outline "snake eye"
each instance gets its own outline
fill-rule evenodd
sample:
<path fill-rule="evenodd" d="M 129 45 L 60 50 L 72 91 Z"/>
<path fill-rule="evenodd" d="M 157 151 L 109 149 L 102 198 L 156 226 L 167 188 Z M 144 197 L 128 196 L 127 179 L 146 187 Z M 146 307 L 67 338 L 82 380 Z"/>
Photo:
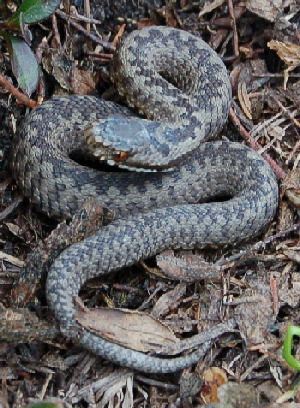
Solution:
<path fill-rule="evenodd" d="M 122 151 L 118 153 L 115 153 L 113 156 L 113 157 L 115 161 L 125 161 L 127 158 L 127 153 L 123 151 Z"/>

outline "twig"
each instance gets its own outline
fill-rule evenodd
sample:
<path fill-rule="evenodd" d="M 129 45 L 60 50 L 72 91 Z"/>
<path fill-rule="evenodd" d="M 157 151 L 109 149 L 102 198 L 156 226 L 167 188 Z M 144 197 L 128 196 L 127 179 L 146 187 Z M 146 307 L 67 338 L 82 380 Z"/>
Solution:
<path fill-rule="evenodd" d="M 239 56 L 239 46 L 237 29 L 236 25 L 236 21 L 234 12 L 234 8 L 232 0 L 228 0 L 228 9 L 231 20 L 231 24 L 233 31 L 233 36 L 234 52 L 234 56 L 237 57 Z"/>
<path fill-rule="evenodd" d="M 21 92 L 10 83 L 4 76 L 0 74 L 0 83 L 4 84 L 8 90 L 17 100 L 19 102 L 24 105 L 28 106 L 33 109 L 37 107 L 37 102 L 31 99 Z"/>
<path fill-rule="evenodd" d="M 300 228 L 300 223 L 296 223 L 298 224 L 295 224 L 291 227 L 272 236 L 263 241 L 260 241 L 255 244 L 250 248 L 232 256 L 219 262 L 218 261 L 218 265 L 225 269 L 226 268 L 230 267 L 229 263 L 235 262 L 241 258 L 261 249 L 265 248 L 266 245 L 271 243 L 278 239 L 283 237 L 288 234 L 295 231 Z"/>
<path fill-rule="evenodd" d="M 73 14 L 68 16 L 67 14 L 61 11 L 62 14 L 64 14 L 66 19 L 68 18 L 71 19 L 86 22 L 84 23 L 97 24 L 99 25 L 103 23 L 99 20 L 93 19 L 94 18 L 89 18 L 85 16 L 79 14 L 75 15 Z"/>
<path fill-rule="evenodd" d="M 229 110 L 229 116 L 233 123 L 245 140 L 248 146 L 257 151 L 261 150 L 262 146 L 254 139 L 251 136 L 241 123 L 239 119 L 235 113 L 233 108 L 231 107 Z M 285 178 L 287 174 L 276 162 L 269 154 L 264 152 L 262 155 L 268 162 L 279 179 L 283 179 Z"/>
<path fill-rule="evenodd" d="M 84 10 L 87 17 L 90 18 L 90 4 L 89 0 L 84 0 Z M 93 50 L 92 45 L 91 39 L 88 36 L 86 41 L 87 45 L 87 49 L 89 50 Z M 86 29 L 90 36 L 91 32 L 91 26 L 90 22 L 86 22 Z"/>
<path fill-rule="evenodd" d="M 274 95 L 270 95 L 270 96 L 274 102 L 278 105 L 286 117 L 287 116 L 294 124 L 294 125 L 300 129 L 300 122 L 295 118 L 294 117 L 282 104 L 278 99 L 276 99 Z"/>
<path fill-rule="evenodd" d="M 120 41 L 121 38 L 124 32 L 126 25 L 127 24 L 122 24 L 119 29 L 113 40 L 111 44 L 111 45 L 115 50 L 115 48 Z"/>
<path fill-rule="evenodd" d="M 54 36 L 56 42 L 60 50 L 62 48 L 61 45 L 60 37 L 57 24 L 57 20 L 55 14 L 53 14 L 52 17 L 52 24 Z"/>
<path fill-rule="evenodd" d="M 273 304 L 273 312 L 276 317 L 279 311 L 279 307 L 280 303 L 279 298 L 277 284 L 276 279 L 273 272 L 271 272 L 270 277 L 270 288 L 271 296 Z"/>
<path fill-rule="evenodd" d="M 64 13 L 59 10 L 56 10 L 55 14 L 66 21 L 71 25 L 73 26 L 79 31 L 89 38 L 102 46 L 107 49 L 111 51 L 115 51 L 114 50 L 109 42 L 103 41 L 94 35 L 89 33 L 79 24 L 74 21 L 73 21 Z"/>
<path fill-rule="evenodd" d="M 160 388 L 166 391 L 178 392 L 179 390 L 179 386 L 171 384 L 156 380 L 152 378 L 146 377 L 140 374 L 141 375 L 135 375 L 135 379 L 147 385 L 148 385 Z"/>
<path fill-rule="evenodd" d="M 86 54 L 91 56 L 96 59 L 102 59 L 104 64 L 104 61 L 110 62 L 113 58 L 113 54 L 108 54 L 100 53 L 92 51 L 87 50 L 86 53 Z"/>
<path fill-rule="evenodd" d="M 254 77 L 262 78 L 266 77 L 273 78 L 280 78 L 284 77 L 284 74 L 282 73 L 253 73 L 255 72 L 251 73 L 251 76 Z M 290 73 L 289 76 L 289 78 L 299 78 L 300 76 L 300 74 L 292 73 Z"/>
<path fill-rule="evenodd" d="M 9 215 L 23 202 L 23 198 L 22 196 L 18 196 L 12 203 L 1 212 L 0 213 L 0 220 L 3 220 Z"/>

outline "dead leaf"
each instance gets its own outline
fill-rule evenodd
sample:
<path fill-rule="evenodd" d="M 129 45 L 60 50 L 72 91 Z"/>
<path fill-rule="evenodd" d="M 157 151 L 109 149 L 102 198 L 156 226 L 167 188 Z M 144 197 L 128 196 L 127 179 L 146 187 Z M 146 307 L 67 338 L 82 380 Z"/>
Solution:
<path fill-rule="evenodd" d="M 247 92 L 247 87 L 245 82 L 243 82 L 238 84 L 238 98 L 242 109 L 244 113 L 248 119 L 252 120 L 252 109 L 251 104 L 248 93 Z"/>
<path fill-rule="evenodd" d="M 5 191 L 8 185 L 12 182 L 12 178 L 11 177 L 7 177 L 5 181 L 1 183 L 0 184 L 0 192 L 1 192 Z"/>
<path fill-rule="evenodd" d="M 91 73 L 86 71 L 80 70 L 75 66 L 73 69 L 72 74 L 73 72 L 72 79 L 72 92 L 79 95 L 84 95 L 89 94 L 93 91 L 94 91 L 96 84 L 96 80 L 95 76 Z"/>
<path fill-rule="evenodd" d="M 24 261 L 20 260 L 17 258 L 8 254 L 4 253 L 5 252 L 0 251 L 0 260 L 3 260 L 21 268 L 24 266 Z"/>
<path fill-rule="evenodd" d="M 209 369 L 205 370 L 202 377 L 205 383 L 204 387 L 203 388 L 202 393 L 205 397 L 206 404 L 207 403 L 213 403 L 218 401 L 218 399 L 217 392 L 219 387 L 224 384 L 228 381 L 226 373 L 224 370 L 218 367 L 210 367 Z"/>
<path fill-rule="evenodd" d="M 161 296 L 159 299 L 156 303 L 152 311 L 152 315 L 157 318 L 162 315 L 167 314 L 170 310 L 175 309 L 178 305 L 182 297 L 186 292 L 186 284 L 182 282 L 182 283 L 178 284 L 174 289 Z"/>
<path fill-rule="evenodd" d="M 277 16 L 283 9 L 283 0 L 261 1 L 263 0 L 247 0 L 246 4 L 246 8 L 250 11 L 262 18 L 271 22 L 275 21 Z"/>
<path fill-rule="evenodd" d="M 20 233 L 21 229 L 18 225 L 11 223 L 8 222 L 4 224 L 6 225 L 6 226 L 11 233 L 17 237 L 20 237 Z"/>
<path fill-rule="evenodd" d="M 239 327 L 242 338 L 246 341 L 247 345 L 258 344 L 264 342 L 269 332 L 270 327 L 276 319 L 276 316 L 273 311 L 273 306 L 269 282 L 260 279 L 255 292 L 254 293 L 253 289 L 245 291 L 243 297 L 252 296 L 256 291 L 259 296 L 258 301 L 249 303 L 247 302 L 237 305 L 234 311 L 234 316 Z"/>
<path fill-rule="evenodd" d="M 247 408 L 251 406 L 255 401 L 255 388 L 252 386 L 244 383 L 240 384 L 232 382 L 227 382 L 218 388 L 218 400 L 221 407 L 232 408 L 236 407 L 243 408 Z"/>
<path fill-rule="evenodd" d="M 281 201 L 278 210 L 278 228 L 277 226 L 278 231 L 284 231 L 289 228 L 294 224 L 294 212 L 292 208 L 288 203 L 287 201 Z"/>
<path fill-rule="evenodd" d="M 300 248 L 296 248 L 298 247 L 291 249 L 283 250 L 283 254 L 285 255 L 291 260 L 295 262 L 300 263 Z"/>
<path fill-rule="evenodd" d="M 176 345 L 179 341 L 171 330 L 160 321 L 151 315 L 126 309 L 118 309 L 96 308 L 98 309 L 77 310 L 76 317 L 78 323 L 86 329 L 107 340 L 113 342 L 120 344 L 125 347 L 143 352 L 149 352 L 158 351 L 164 347 L 170 345 Z"/>
<path fill-rule="evenodd" d="M 205 14 L 209 13 L 215 9 L 219 7 L 225 3 L 225 0 L 213 0 L 212 2 L 208 2 L 205 7 L 204 6 L 198 15 L 198 19 L 199 18 Z"/>
<path fill-rule="evenodd" d="M 293 170 L 291 170 L 288 174 L 287 176 L 284 180 L 282 184 L 282 189 L 290 204 L 292 204 L 295 208 L 300 209 L 300 169 L 298 168 Z"/>
<path fill-rule="evenodd" d="M 299 272 L 294 272 L 283 274 L 280 272 L 273 272 L 277 280 L 278 294 L 280 301 L 280 305 L 286 304 L 295 309 L 299 303 L 300 291 L 300 277 Z M 295 250 L 291 249 L 292 250 L 283 250 L 283 253 L 291 259 L 297 262 L 300 262 L 300 247 L 297 252 L 295 247 Z"/>
<path fill-rule="evenodd" d="M 266 44 L 269 48 L 275 50 L 280 58 L 284 61 L 287 67 L 284 71 L 284 89 L 286 89 L 286 85 L 288 80 L 288 73 L 300 65 L 300 46 L 295 44 L 289 43 L 284 43 L 276 40 L 272 40 Z"/>
<path fill-rule="evenodd" d="M 72 399 L 72 405 L 78 405 L 79 401 L 85 400 L 86 401 L 91 401 L 91 392 L 97 394 L 97 408 L 112 407 L 116 407 L 129 408 L 133 406 L 133 374 L 132 370 L 122 369 L 117 369 L 112 373 L 106 373 L 106 375 L 94 379 L 85 384 L 76 391 Z"/>
<path fill-rule="evenodd" d="M 115 48 L 120 42 L 125 30 L 126 24 L 122 24 L 114 38 L 112 42 L 111 43 L 111 49 Z"/>
<path fill-rule="evenodd" d="M 145 18 L 140 20 L 139 20 L 137 24 L 137 29 L 139 30 L 145 27 L 147 27 L 151 26 L 156 25 L 155 19 L 151 19 Z"/>
<path fill-rule="evenodd" d="M 92 73 L 78 69 L 74 60 L 66 55 L 55 49 L 49 49 L 43 56 L 42 61 L 43 67 L 49 74 L 53 75 L 56 80 L 60 85 L 64 89 L 70 92 L 83 95 L 91 93 L 95 88 L 96 82 L 96 78 Z"/>

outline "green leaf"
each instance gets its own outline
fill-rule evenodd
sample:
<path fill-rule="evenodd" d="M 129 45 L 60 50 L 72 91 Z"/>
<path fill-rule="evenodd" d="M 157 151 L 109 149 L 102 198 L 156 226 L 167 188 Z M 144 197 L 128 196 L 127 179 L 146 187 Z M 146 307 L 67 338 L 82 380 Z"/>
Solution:
<path fill-rule="evenodd" d="M 59 5 L 62 0 L 24 0 L 21 5 L 17 12 L 12 16 L 10 20 L 13 24 L 18 25 L 19 23 L 19 19 L 20 13 L 23 13 L 23 20 L 25 24 L 32 24 L 46 19 L 51 16 Z"/>
<path fill-rule="evenodd" d="M 283 357 L 290 366 L 291 367 L 296 369 L 296 370 L 300 371 L 300 365 L 299 363 L 292 355 L 293 337 L 296 336 L 300 337 L 300 327 L 298 326 L 289 325 L 287 329 L 283 346 L 282 355 Z"/>
<path fill-rule="evenodd" d="M 17 31 L 21 33 L 27 43 L 30 44 L 32 39 L 32 37 L 31 33 L 28 28 L 28 25 L 24 23 L 24 15 L 21 11 L 21 13 L 19 13 L 18 18 L 11 19 L 5 20 L 2 25 L 0 21 L 0 29 L 4 30 L 8 30 Z"/>
<path fill-rule="evenodd" d="M 39 80 L 39 67 L 36 58 L 34 54 L 28 45 L 23 39 L 18 36 L 14 36 L 9 33 L 0 32 L 1 34 L 6 40 L 12 66 L 12 69 L 15 76 L 21 89 L 23 90 L 25 94 L 30 95 L 35 91 Z"/>

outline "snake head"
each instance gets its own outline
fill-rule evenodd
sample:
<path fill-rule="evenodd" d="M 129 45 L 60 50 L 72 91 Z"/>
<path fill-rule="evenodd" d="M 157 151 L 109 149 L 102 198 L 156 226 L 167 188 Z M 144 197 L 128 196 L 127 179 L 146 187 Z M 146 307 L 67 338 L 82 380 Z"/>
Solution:
<path fill-rule="evenodd" d="M 158 150 L 166 151 L 166 146 L 160 146 L 154 136 L 157 127 L 162 127 L 161 123 L 145 120 L 138 118 L 119 115 L 113 115 L 106 118 L 93 122 L 86 128 L 85 133 L 86 142 L 93 155 L 101 161 L 105 161 L 107 164 L 130 170 L 139 171 L 146 171 L 169 170 L 169 168 L 165 168 L 159 164 L 156 159 L 159 158 L 159 153 L 155 152 L 153 146 L 158 147 Z"/>

